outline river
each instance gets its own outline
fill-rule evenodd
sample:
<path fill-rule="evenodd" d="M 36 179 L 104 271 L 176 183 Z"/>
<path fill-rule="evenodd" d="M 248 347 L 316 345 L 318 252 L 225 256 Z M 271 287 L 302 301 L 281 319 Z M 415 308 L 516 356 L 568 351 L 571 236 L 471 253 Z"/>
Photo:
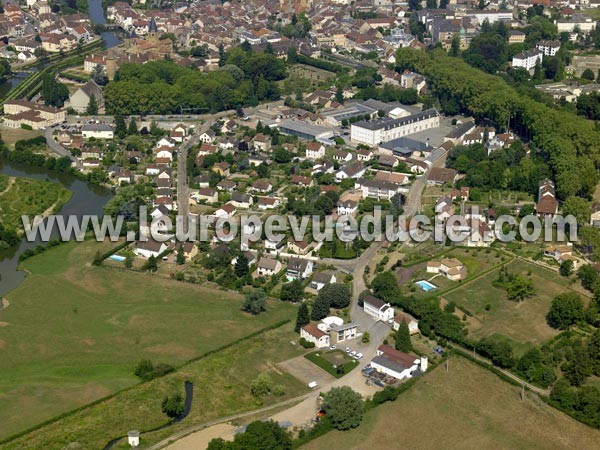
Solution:
<path fill-rule="evenodd" d="M 5 175 L 47 180 L 58 182 L 72 192 L 72 198 L 60 209 L 60 214 L 65 216 L 74 215 L 78 217 L 85 215 L 102 215 L 104 206 L 111 197 L 110 190 L 83 181 L 71 175 L 49 172 L 42 168 L 8 162 L 0 160 L 0 173 Z M 17 269 L 19 255 L 27 249 L 37 246 L 40 242 L 29 242 L 24 238 L 21 243 L 16 246 L 0 251 L 0 297 L 19 286 L 25 277 L 25 273 Z"/>
<path fill-rule="evenodd" d="M 3 83 L 0 86 L 0 98 L 7 96 L 8 92 L 17 86 L 31 74 L 30 72 L 21 72 L 17 71 Z M 89 16 L 93 24 L 106 24 L 105 12 L 102 6 L 102 0 L 88 0 Z M 101 36 L 107 49 L 118 45 L 122 42 L 115 33 L 111 31 L 106 31 L 101 33 Z M 41 68 L 37 65 L 28 66 L 28 70 L 36 72 Z"/>

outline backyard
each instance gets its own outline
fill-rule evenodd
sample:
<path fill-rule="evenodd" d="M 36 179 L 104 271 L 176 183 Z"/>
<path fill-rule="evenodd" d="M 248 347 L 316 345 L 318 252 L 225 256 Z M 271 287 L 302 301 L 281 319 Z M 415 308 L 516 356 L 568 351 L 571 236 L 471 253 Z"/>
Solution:
<path fill-rule="evenodd" d="M 519 397 L 519 389 L 501 380 L 491 373 L 459 357 L 450 358 L 448 373 L 441 365 L 428 374 L 409 390 L 401 394 L 395 402 L 385 404 L 367 412 L 359 428 L 343 432 L 333 431 L 301 447 L 307 450 L 333 448 L 360 450 L 373 450 L 397 448 L 400 442 L 409 443 L 412 449 L 440 448 L 440 442 L 447 449 L 549 449 L 598 448 L 600 444 L 600 431 L 579 423 L 557 410 L 547 405 L 534 394 L 527 394 L 523 402 Z"/>
<path fill-rule="evenodd" d="M 559 276 L 556 272 L 520 259 L 514 259 L 506 264 L 508 271 L 531 279 L 535 287 L 534 297 L 518 302 L 508 300 L 504 289 L 494 286 L 494 282 L 498 279 L 500 269 L 496 269 L 470 282 L 464 283 L 451 291 L 443 293 L 443 298 L 456 304 L 472 314 L 473 318 L 469 322 L 469 330 L 474 337 L 480 338 L 493 335 L 499 338 L 507 338 L 512 341 L 518 354 L 522 354 L 532 345 L 539 345 L 559 333 L 546 323 L 546 318 L 552 299 L 560 293 L 571 290 L 585 294 L 578 282 L 572 284 L 567 278 Z"/>
<path fill-rule="evenodd" d="M 60 414 L 135 384 L 139 381 L 133 374 L 134 366 L 143 358 L 159 363 L 177 365 L 295 315 L 295 307 L 279 301 L 268 301 L 266 312 L 258 316 L 251 316 L 240 311 L 242 298 L 239 294 L 144 274 L 91 266 L 95 251 L 105 252 L 116 244 L 88 242 L 63 244 L 25 261 L 22 266 L 29 274 L 22 285 L 7 296 L 9 306 L 0 312 L 0 403 L 0 440 Z M 253 350 L 245 347 L 245 352 L 232 358 L 246 358 Z M 100 433 L 103 439 L 111 434 L 113 428 L 109 427 Z M 143 385 L 144 395 L 151 396 L 149 385 Z M 55 444 L 35 448 L 57 448 Z M 127 395 L 138 396 L 136 388 Z M 113 421 L 110 414 L 102 416 Z M 97 444 L 85 448 L 100 448 Z"/>

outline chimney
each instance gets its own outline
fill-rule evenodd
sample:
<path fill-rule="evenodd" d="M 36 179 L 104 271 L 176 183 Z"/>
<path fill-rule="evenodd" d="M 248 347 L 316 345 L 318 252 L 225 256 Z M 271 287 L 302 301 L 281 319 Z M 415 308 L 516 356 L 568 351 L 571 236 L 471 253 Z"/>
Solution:
<path fill-rule="evenodd" d="M 427 356 L 421 356 L 420 367 L 421 372 L 426 372 L 428 367 L 428 360 Z"/>

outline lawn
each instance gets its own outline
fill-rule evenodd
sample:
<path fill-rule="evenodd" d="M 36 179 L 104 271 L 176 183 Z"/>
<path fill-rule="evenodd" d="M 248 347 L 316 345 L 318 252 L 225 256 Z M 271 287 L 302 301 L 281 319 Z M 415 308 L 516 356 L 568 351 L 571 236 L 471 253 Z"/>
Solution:
<path fill-rule="evenodd" d="M 25 214 L 31 217 L 43 213 L 50 214 L 57 211 L 71 197 L 71 192 L 57 183 L 46 181 L 0 175 L 0 220 L 6 227 L 16 230 L 22 230 L 23 226 L 21 216 Z"/>
<path fill-rule="evenodd" d="M 409 390 L 400 395 L 395 402 L 385 404 L 367 412 L 359 428 L 343 432 L 333 431 L 301 447 L 307 450 L 327 449 L 378 450 L 404 447 L 401 443 L 410 443 L 408 447 L 416 449 L 431 449 L 438 448 L 467 450 L 492 449 L 546 449 L 565 450 L 577 448 L 586 449 L 600 448 L 600 431 L 581 424 L 544 403 L 533 394 L 527 394 L 524 401 L 520 400 L 518 388 L 502 381 L 493 374 L 459 357 L 450 359 L 448 372 L 441 366 L 431 372 Z"/>
<path fill-rule="evenodd" d="M 324 350 L 321 350 L 305 355 L 305 358 L 317 365 L 335 377 L 340 378 L 353 369 L 358 363 L 358 361 L 352 358 L 343 351 L 341 350 L 334 350 L 330 351 Z"/>
<path fill-rule="evenodd" d="M 42 132 L 38 130 L 28 130 L 17 128 L 18 129 L 12 128 L 3 127 L 0 131 L 2 141 L 8 146 L 10 150 L 14 150 L 15 144 L 17 141 L 31 139 L 42 135 Z"/>
<path fill-rule="evenodd" d="M 35 425 L 50 418 L 137 383 L 137 379 L 133 374 L 134 366 L 143 358 L 176 365 L 215 349 L 279 321 L 295 316 L 295 307 L 281 302 L 269 301 L 266 313 L 253 317 L 240 311 L 241 295 L 144 274 L 90 266 L 96 250 L 103 252 L 115 244 L 87 242 L 64 244 L 25 261 L 22 268 L 30 272 L 23 284 L 7 296 L 10 306 L 0 312 L 0 424 L 0 439 Z M 247 376 L 243 370 L 237 376 Z M 57 448 L 51 445 L 43 448 Z"/>
<path fill-rule="evenodd" d="M 522 260 L 516 259 L 507 264 L 509 272 L 526 276 L 530 276 L 536 288 L 536 295 L 519 303 L 507 300 L 505 290 L 493 286 L 493 282 L 498 278 L 499 268 L 473 281 L 465 283 L 456 289 L 444 294 L 445 299 L 465 308 L 474 315 L 475 320 L 471 321 L 470 330 L 473 336 L 480 338 L 491 335 L 508 338 L 517 344 L 516 349 L 519 354 L 523 352 L 533 344 L 538 345 L 556 335 L 557 331 L 547 325 L 546 318 L 552 300 L 556 295 L 569 290 L 583 291 L 578 284 L 570 285 L 569 280 L 550 270 Z"/>

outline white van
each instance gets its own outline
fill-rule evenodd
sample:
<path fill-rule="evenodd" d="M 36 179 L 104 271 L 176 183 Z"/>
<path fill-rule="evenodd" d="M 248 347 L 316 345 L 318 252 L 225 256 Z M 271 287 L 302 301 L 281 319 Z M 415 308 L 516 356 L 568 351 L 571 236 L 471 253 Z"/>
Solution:
<path fill-rule="evenodd" d="M 315 381 L 313 381 L 309 383 L 308 386 L 310 389 L 314 389 L 318 387 L 319 386 L 317 382 Z"/>

